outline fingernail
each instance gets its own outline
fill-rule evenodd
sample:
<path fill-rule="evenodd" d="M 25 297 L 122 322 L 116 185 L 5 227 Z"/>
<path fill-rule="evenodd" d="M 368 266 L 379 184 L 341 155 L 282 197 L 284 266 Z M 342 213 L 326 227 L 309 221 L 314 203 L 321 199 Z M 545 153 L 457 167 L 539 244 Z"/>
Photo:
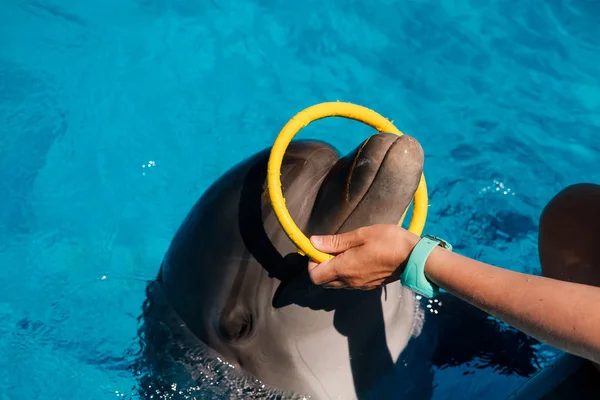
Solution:
<path fill-rule="evenodd" d="M 311 240 L 313 244 L 313 245 L 318 246 L 322 244 L 322 237 L 320 236 L 313 236 L 312 235 Z"/>

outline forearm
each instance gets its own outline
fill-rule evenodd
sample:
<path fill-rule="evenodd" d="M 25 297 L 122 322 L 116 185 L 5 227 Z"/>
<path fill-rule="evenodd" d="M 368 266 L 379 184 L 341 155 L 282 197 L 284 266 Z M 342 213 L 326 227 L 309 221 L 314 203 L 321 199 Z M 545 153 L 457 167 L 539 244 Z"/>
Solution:
<path fill-rule="evenodd" d="M 438 248 L 431 253 L 425 267 L 425 272 L 428 278 L 442 288 L 458 297 L 537 339 L 570 353 L 581 356 L 596 362 L 600 362 L 600 288 L 524 274 L 496 267 Z"/>

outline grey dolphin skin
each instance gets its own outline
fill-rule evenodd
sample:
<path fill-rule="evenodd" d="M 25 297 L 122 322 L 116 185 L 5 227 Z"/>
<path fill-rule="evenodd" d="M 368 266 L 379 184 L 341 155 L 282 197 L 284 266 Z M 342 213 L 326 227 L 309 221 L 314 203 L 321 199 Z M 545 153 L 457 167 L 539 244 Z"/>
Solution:
<path fill-rule="evenodd" d="M 275 398 L 357 399 L 376 398 L 430 399 L 433 391 L 433 366 L 450 366 L 480 357 L 527 375 L 532 373 L 530 358 L 533 341 L 495 326 L 486 314 L 445 293 L 441 296 L 448 311 L 436 317 L 423 330 L 423 308 L 415 295 L 396 281 L 372 291 L 323 289 L 311 283 L 307 270 L 308 259 L 300 255 L 277 221 L 266 194 L 266 178 L 269 149 L 265 149 L 235 166 L 216 181 L 193 206 L 175 234 L 156 279 L 148 284 L 140 331 L 142 350 L 136 373 L 139 377 L 141 396 L 147 398 L 238 398 L 242 399 Z M 418 141 L 407 135 L 380 133 L 370 137 L 342 159 L 330 145 L 314 141 L 296 141 L 288 146 L 281 168 L 283 192 L 289 212 L 298 226 L 306 235 L 345 232 L 363 226 L 381 223 L 397 223 L 414 195 L 423 169 L 423 151 Z M 216 388 L 222 386 L 229 390 L 225 395 Z M 478 335 L 467 335 L 469 329 L 477 330 Z"/>

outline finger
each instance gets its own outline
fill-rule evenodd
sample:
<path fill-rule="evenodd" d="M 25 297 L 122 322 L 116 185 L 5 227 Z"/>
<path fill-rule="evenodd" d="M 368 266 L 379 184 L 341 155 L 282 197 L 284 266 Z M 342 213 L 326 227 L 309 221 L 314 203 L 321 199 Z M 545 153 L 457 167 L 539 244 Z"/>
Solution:
<path fill-rule="evenodd" d="M 356 230 L 342 234 L 326 235 L 313 235 L 311 238 L 311 242 L 319 251 L 330 253 L 341 253 L 353 247 L 354 247 L 364 244 Z"/>
<path fill-rule="evenodd" d="M 348 285 L 343 282 L 338 280 L 334 280 L 323 285 L 321 286 L 328 289 L 339 289 L 348 288 Z"/>
<path fill-rule="evenodd" d="M 313 268 L 309 270 L 309 275 L 312 282 L 316 285 L 322 285 L 328 283 L 337 279 L 338 278 L 333 260 L 328 260 L 317 265 Z"/>

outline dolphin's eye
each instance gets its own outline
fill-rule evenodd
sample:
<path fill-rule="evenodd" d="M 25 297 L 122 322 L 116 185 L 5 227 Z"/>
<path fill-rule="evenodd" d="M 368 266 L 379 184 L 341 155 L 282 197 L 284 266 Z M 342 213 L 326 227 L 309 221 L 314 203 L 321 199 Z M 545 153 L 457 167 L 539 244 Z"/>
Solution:
<path fill-rule="evenodd" d="M 219 334 L 226 340 L 232 342 L 238 342 L 250 337 L 253 332 L 253 315 L 247 312 L 239 313 L 241 312 L 234 312 L 227 314 L 222 314 L 219 323 Z"/>

